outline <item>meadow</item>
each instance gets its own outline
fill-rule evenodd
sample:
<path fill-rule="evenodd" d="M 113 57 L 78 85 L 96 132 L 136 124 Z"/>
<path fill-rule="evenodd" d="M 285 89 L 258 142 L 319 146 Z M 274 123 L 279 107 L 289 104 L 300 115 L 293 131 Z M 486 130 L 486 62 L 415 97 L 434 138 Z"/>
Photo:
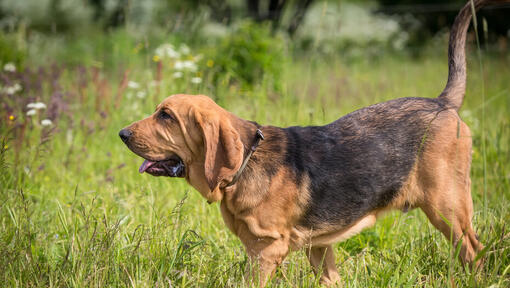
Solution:
<path fill-rule="evenodd" d="M 436 97 L 442 90 L 447 77 L 446 41 L 433 45 L 417 57 L 384 51 L 374 56 L 352 59 L 337 53 L 296 52 L 283 44 L 280 51 L 281 59 L 264 59 L 260 69 L 276 69 L 277 74 L 266 74 L 250 84 L 235 81 L 236 70 L 222 69 L 230 66 L 211 56 L 206 45 L 189 44 L 192 48 L 170 41 L 173 46 L 149 43 L 115 34 L 103 39 L 90 39 L 111 48 L 109 52 L 80 50 L 79 44 L 61 41 L 31 48 L 46 50 L 45 56 L 29 58 L 22 66 L 6 67 L 0 73 L 2 88 L 0 178 L 0 287 L 245 287 L 243 275 L 249 262 L 240 242 L 224 225 L 217 203 L 209 204 L 182 179 L 157 178 L 137 172 L 142 159 L 130 152 L 118 138 L 118 131 L 133 121 L 149 116 L 165 97 L 176 93 L 205 94 L 216 100 L 221 106 L 243 118 L 278 126 L 323 125 L 366 105 L 401 97 Z M 473 132 L 472 194 L 475 208 L 474 226 L 486 248 L 482 253 L 485 263 L 482 270 L 473 272 L 463 267 L 455 256 L 459 253 L 428 221 L 421 211 L 391 212 L 372 228 L 335 246 L 338 269 L 346 287 L 510 287 L 510 281 L 510 158 L 510 59 L 506 53 L 487 53 L 483 48 L 478 58 L 476 45 L 469 47 L 467 95 L 460 114 Z M 319 287 L 318 279 L 314 276 L 303 251 L 291 253 L 267 287 Z M 57 56 L 51 55 L 53 44 L 70 49 Z M 179 51 L 179 57 L 170 57 L 171 51 Z"/>

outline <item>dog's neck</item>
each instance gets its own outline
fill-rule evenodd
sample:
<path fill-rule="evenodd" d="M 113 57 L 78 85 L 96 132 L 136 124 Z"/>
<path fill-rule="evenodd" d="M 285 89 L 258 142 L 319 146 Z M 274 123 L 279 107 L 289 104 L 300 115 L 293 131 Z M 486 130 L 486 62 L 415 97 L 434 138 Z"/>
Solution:
<path fill-rule="evenodd" d="M 250 148 L 247 154 L 244 150 L 243 160 L 242 163 L 240 167 L 234 175 L 231 181 L 224 187 L 229 187 L 234 185 L 242 174 L 248 163 L 249 162 L 252 155 L 256 150 L 259 145 L 261 140 L 264 140 L 264 136 L 260 129 L 257 129 L 252 143 Z M 247 149 L 242 149 L 245 150 Z"/>
<path fill-rule="evenodd" d="M 253 208 L 257 203 L 261 203 L 274 187 L 273 181 L 282 181 L 281 175 L 277 175 L 279 172 L 282 164 L 285 160 L 287 140 L 284 129 L 272 126 L 259 126 L 255 123 L 247 121 L 244 124 L 245 130 L 241 131 L 246 152 L 250 149 L 256 136 L 257 129 L 260 129 L 264 136 L 264 140 L 260 141 L 259 145 L 247 163 L 247 165 L 234 185 L 222 188 L 222 212 L 225 220 L 225 215 L 235 217 L 242 211 Z"/>
<path fill-rule="evenodd" d="M 250 121 L 242 119 L 236 116 L 234 116 L 232 120 L 232 124 L 234 128 L 239 134 L 241 141 L 243 144 L 245 154 L 250 149 L 252 144 L 253 144 L 254 136 L 256 132 L 261 126 L 257 123 L 253 121 Z"/>
<path fill-rule="evenodd" d="M 257 178 L 263 177 L 268 174 L 266 170 L 270 170 L 274 163 L 282 161 L 281 155 L 276 154 L 274 150 L 284 151 L 282 146 L 286 143 L 284 134 L 281 128 L 270 126 L 262 126 L 255 122 L 242 119 L 235 116 L 235 118 L 231 123 L 238 133 L 244 148 L 243 155 L 243 163 L 252 148 L 252 147 L 257 141 L 257 129 L 262 132 L 264 139 L 257 143 L 258 145 L 248 161 L 245 169 L 237 180 L 237 185 L 233 185 L 236 189 L 247 189 L 248 187 L 246 181 L 252 179 L 256 173 Z M 268 177 L 268 184 L 271 177 Z"/>

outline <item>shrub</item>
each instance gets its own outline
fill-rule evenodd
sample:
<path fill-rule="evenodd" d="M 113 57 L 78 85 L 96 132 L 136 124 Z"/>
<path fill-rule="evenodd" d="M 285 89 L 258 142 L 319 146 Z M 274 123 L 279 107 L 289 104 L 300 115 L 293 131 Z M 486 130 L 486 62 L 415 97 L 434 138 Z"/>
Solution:
<path fill-rule="evenodd" d="M 213 78 L 216 82 L 220 80 L 234 81 L 238 82 L 242 85 L 253 86 L 263 80 L 272 82 L 274 88 L 279 91 L 282 67 L 285 60 L 283 50 L 283 39 L 277 36 L 272 36 L 269 25 L 244 22 L 235 30 L 220 41 L 219 47 L 216 48 L 211 56 L 215 63 L 213 69 L 215 73 Z"/>

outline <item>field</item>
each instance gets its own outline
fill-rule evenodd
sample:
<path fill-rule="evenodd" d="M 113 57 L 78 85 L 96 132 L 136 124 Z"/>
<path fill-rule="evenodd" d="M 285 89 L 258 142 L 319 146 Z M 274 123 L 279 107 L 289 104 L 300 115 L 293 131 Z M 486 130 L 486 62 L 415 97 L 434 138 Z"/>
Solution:
<path fill-rule="evenodd" d="M 157 178 L 137 172 L 142 159 L 130 152 L 118 138 L 118 131 L 130 123 L 152 113 L 157 103 L 173 93 L 207 94 L 222 106 L 243 118 L 278 126 L 326 124 L 363 106 L 399 97 L 436 97 L 445 85 L 447 73 L 445 41 L 417 57 L 388 53 L 366 59 L 349 60 L 340 54 L 297 53 L 284 49 L 285 61 L 278 62 L 281 73 L 276 84 L 266 77 L 250 87 L 214 76 L 217 63 L 206 56 L 200 59 L 188 56 L 198 67 L 196 72 L 177 75 L 167 60 L 152 57 L 155 47 L 125 41 L 120 37 L 118 41 L 119 48 L 135 52 L 118 55 L 121 60 L 112 60 L 111 54 L 96 62 L 92 51 L 84 56 L 82 63 L 65 64 L 38 59 L 27 61 L 23 70 L 14 72 L 2 71 L 3 87 L 21 82 L 21 90 L 10 95 L 2 94 L 1 130 L 0 250 L 0 286 L 13 287 L 244 287 L 243 273 L 247 268 L 247 257 L 240 242 L 224 225 L 217 203 L 209 204 L 182 179 Z M 338 269 L 346 287 L 510 287 L 510 168 L 510 60 L 507 54 L 492 53 L 478 57 L 475 45 L 468 52 L 468 88 L 461 115 L 473 131 L 472 193 L 475 208 L 474 227 L 487 248 L 482 252 L 486 262 L 481 271 L 471 272 L 462 267 L 456 256 L 457 251 L 428 221 L 421 211 L 391 212 L 372 228 L 335 246 Z M 267 287 L 319 287 L 303 251 L 291 253 Z M 44 102 L 46 108 L 28 108 L 28 103 Z M 137 49 L 146 49 L 147 53 L 137 53 Z"/>

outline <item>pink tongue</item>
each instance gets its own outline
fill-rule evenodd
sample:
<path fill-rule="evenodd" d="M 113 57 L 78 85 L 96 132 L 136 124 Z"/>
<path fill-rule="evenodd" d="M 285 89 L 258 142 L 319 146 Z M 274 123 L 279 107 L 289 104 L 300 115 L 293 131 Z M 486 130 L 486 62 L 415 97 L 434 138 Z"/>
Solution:
<path fill-rule="evenodd" d="M 145 160 L 142 164 L 139 169 L 139 173 L 144 173 L 151 165 L 155 163 L 156 162 L 148 161 L 150 160 Z"/>

